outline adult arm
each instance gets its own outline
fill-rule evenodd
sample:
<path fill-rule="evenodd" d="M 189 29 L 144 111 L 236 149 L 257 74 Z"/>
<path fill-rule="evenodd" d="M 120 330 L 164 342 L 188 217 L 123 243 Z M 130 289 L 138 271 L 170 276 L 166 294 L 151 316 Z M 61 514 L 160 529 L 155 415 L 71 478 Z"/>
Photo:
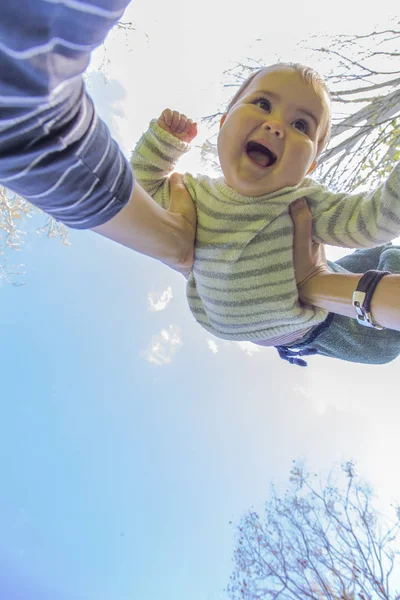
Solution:
<path fill-rule="evenodd" d="M 161 209 L 134 181 L 132 169 L 105 125 L 98 117 L 91 100 L 86 91 L 82 75 L 88 64 L 91 52 L 102 43 L 110 29 L 122 16 L 128 0 L 87 0 L 83 2 L 64 3 L 51 0 L 25 0 L 21 11 L 21 3 L 0 0 L 2 15 L 0 24 L 0 182 L 39 208 L 70 227 L 78 229 L 91 229 L 116 241 L 177 267 L 186 262 L 191 250 L 185 241 L 193 237 L 193 228 L 186 216 L 191 212 L 189 195 L 180 194 L 181 206 L 176 212 Z"/>
<path fill-rule="evenodd" d="M 356 312 L 352 304 L 352 296 L 362 275 L 363 274 L 349 274 L 331 273 L 327 267 L 324 246 L 312 241 L 312 216 L 305 200 L 301 199 L 290 205 L 290 213 L 294 226 L 294 264 L 300 300 L 305 303 L 329 310 L 331 312 L 352 318 L 356 318 Z M 383 327 L 400 331 L 400 275 L 392 274 L 382 278 L 376 289 L 371 302 L 371 312 L 375 321 Z"/>

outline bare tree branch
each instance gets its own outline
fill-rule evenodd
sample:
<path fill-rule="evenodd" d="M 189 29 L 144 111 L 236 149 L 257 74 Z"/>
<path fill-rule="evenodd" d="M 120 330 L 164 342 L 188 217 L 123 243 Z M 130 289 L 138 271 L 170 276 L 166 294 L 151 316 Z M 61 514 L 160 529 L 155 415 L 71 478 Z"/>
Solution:
<path fill-rule="evenodd" d="M 26 272 L 22 270 L 24 265 L 15 265 L 9 264 L 10 254 L 11 251 L 20 251 L 24 243 L 24 239 L 27 234 L 27 220 L 32 218 L 34 214 L 43 212 L 34 207 L 16 194 L 10 192 L 5 188 L 0 185 L 0 280 L 3 280 L 13 285 L 22 285 L 21 278 Z M 49 238 L 58 237 L 64 245 L 70 245 L 68 238 L 67 230 L 64 225 L 43 213 L 46 218 L 44 225 L 34 231 L 40 235 L 44 235 Z"/>
<path fill-rule="evenodd" d="M 281 497 L 271 487 L 271 498 L 265 503 L 265 515 L 263 519 L 253 510 L 244 515 L 237 530 L 237 542 L 234 552 L 234 568 L 227 590 L 230 600 L 306 600 L 394 600 L 399 597 L 399 592 L 390 593 L 390 585 L 396 558 L 398 568 L 400 554 L 395 545 L 400 529 L 400 509 L 396 506 L 396 520 L 392 521 L 374 509 L 372 505 L 373 492 L 367 484 L 361 482 L 356 473 L 354 462 L 348 461 L 342 465 L 340 486 L 333 482 L 333 475 L 339 481 L 338 473 L 333 470 L 325 482 L 320 480 L 318 489 L 314 484 L 312 474 L 305 472 L 304 467 L 295 463 L 290 476 L 291 488 Z"/>

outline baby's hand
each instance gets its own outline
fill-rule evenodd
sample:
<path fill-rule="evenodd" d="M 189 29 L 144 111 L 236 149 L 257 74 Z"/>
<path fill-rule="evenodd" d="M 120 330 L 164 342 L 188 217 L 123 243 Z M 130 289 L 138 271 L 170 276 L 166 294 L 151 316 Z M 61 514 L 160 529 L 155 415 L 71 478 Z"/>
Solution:
<path fill-rule="evenodd" d="M 163 129 L 180 140 L 189 143 L 197 136 L 197 124 L 183 114 L 166 108 L 162 113 L 158 120 L 158 125 Z"/>

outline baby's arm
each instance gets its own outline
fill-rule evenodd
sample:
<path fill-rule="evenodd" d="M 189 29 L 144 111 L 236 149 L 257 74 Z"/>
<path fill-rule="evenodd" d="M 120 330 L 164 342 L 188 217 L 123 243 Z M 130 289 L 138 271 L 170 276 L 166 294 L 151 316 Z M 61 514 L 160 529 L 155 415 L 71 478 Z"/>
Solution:
<path fill-rule="evenodd" d="M 158 120 L 151 121 L 148 131 L 142 136 L 132 154 L 131 161 L 135 176 L 140 185 L 164 208 L 168 208 L 169 202 L 169 190 L 168 179 L 181 155 L 189 149 L 188 143 L 192 141 L 197 134 L 197 126 L 193 121 L 177 111 L 166 109 L 162 113 Z"/>
<path fill-rule="evenodd" d="M 313 237 L 315 241 L 326 243 L 337 246 L 360 248 L 365 247 L 373 247 L 390 241 L 400 234 L 400 163 L 397 163 L 387 180 L 374 190 L 353 194 L 340 193 L 332 194 L 325 188 L 315 194 L 311 194 L 307 199 L 313 215 Z"/>

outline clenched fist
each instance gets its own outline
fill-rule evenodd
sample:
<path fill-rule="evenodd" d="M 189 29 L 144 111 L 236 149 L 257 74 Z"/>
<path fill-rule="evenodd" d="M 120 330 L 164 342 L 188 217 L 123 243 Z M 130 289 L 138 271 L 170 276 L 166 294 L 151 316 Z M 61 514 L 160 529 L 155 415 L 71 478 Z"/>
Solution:
<path fill-rule="evenodd" d="M 197 136 L 197 124 L 183 114 L 176 111 L 172 111 L 171 109 L 165 109 L 162 113 L 158 120 L 158 125 L 163 129 L 174 136 L 178 139 L 184 142 L 189 143 Z"/>

